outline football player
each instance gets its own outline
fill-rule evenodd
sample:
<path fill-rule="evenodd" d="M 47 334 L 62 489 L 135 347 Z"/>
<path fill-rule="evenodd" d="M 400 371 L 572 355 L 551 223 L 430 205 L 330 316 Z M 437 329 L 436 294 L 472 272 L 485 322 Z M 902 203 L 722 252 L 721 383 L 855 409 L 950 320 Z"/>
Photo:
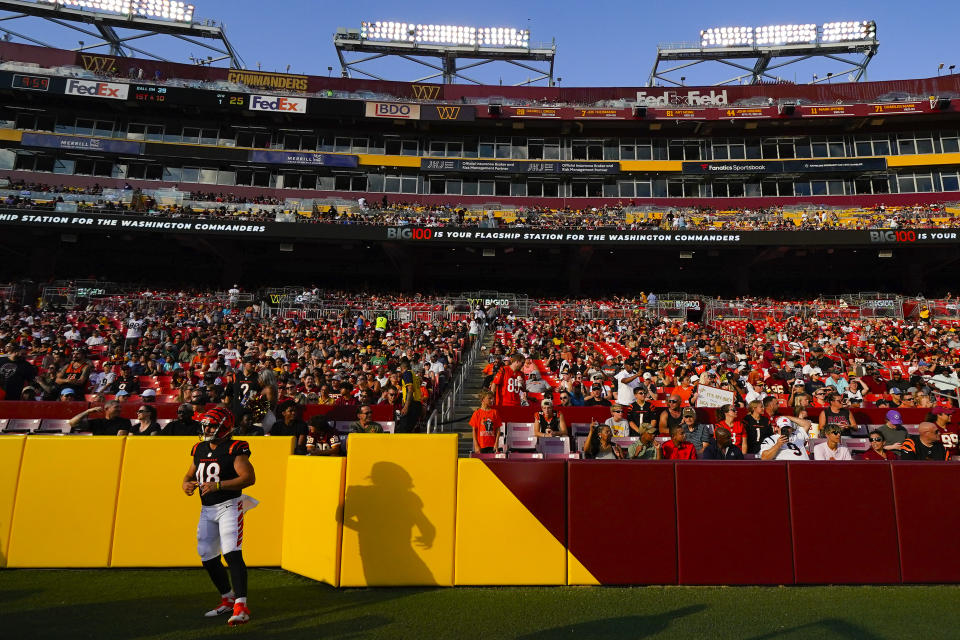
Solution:
<path fill-rule="evenodd" d="M 251 617 L 247 604 L 247 571 L 242 555 L 243 523 L 246 497 L 241 490 L 255 483 L 255 472 L 249 461 L 250 451 L 248 443 L 241 440 L 233 440 L 234 416 L 226 407 L 214 407 L 201 416 L 202 440 L 192 448 L 193 461 L 182 481 L 183 491 L 189 496 L 199 489 L 202 506 L 197 532 L 198 550 L 203 565 L 221 595 L 221 605 L 206 613 L 207 618 L 233 612 L 227 623 L 232 626 L 247 623 Z M 221 551 L 229 569 L 229 576 L 221 561 Z"/>

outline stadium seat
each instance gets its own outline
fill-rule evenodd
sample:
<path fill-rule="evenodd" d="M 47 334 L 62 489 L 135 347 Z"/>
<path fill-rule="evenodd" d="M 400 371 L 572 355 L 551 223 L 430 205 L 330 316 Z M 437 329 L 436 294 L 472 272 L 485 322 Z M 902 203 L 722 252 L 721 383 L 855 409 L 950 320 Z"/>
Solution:
<path fill-rule="evenodd" d="M 868 438 L 843 436 L 841 439 L 841 444 L 851 450 L 851 452 L 864 452 L 870 448 Z"/>
<path fill-rule="evenodd" d="M 563 457 L 571 453 L 570 448 L 570 437 L 540 437 L 537 443 L 537 451 L 545 455 L 558 455 Z"/>
<path fill-rule="evenodd" d="M 544 454 L 535 452 L 522 452 L 510 451 L 506 457 L 510 460 L 540 460 L 544 459 Z"/>
<path fill-rule="evenodd" d="M 518 423 L 508 422 L 506 425 L 506 438 L 507 448 L 509 451 L 520 450 L 530 450 L 536 448 L 537 438 L 533 434 L 533 423 Z"/>
<path fill-rule="evenodd" d="M 31 433 L 37 430 L 41 423 L 41 419 L 37 418 L 19 418 L 8 420 L 4 432 L 7 433 Z"/>
<path fill-rule="evenodd" d="M 494 460 L 492 459 L 506 459 L 508 454 L 500 453 L 481 453 L 471 452 L 471 458 Z"/>
<path fill-rule="evenodd" d="M 63 419 L 44 419 L 35 433 L 64 434 L 69 434 L 71 430 L 69 420 Z"/>

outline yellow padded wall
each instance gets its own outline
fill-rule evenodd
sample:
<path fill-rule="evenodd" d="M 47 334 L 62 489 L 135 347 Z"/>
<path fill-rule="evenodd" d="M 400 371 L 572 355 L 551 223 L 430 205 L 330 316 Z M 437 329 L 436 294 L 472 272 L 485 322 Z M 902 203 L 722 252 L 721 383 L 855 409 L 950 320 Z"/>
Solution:
<path fill-rule="evenodd" d="M 0 436 L 0 568 L 5 567 L 11 530 L 11 524 L 25 439 L 24 435 Z"/>
<path fill-rule="evenodd" d="M 354 434 L 349 437 L 344 506 L 340 585 L 345 587 L 368 586 L 426 585 L 452 586 L 453 582 L 457 457 L 457 434 Z"/>
<path fill-rule="evenodd" d="M 9 567 L 106 567 L 109 563 L 121 464 L 126 438 L 113 436 L 84 437 L 29 436 L 26 440 L 14 511 L 8 561 Z"/>
<path fill-rule="evenodd" d="M 200 564 L 196 549 L 196 531 L 200 507 L 198 493 L 188 498 L 181 489 L 182 480 L 192 461 L 191 450 L 199 439 L 189 436 L 159 437 L 130 437 L 127 442 L 121 474 L 111 565 L 115 567 L 160 567 L 195 566 Z"/>
<path fill-rule="evenodd" d="M 478 459 L 460 459 L 457 482 L 456 585 L 555 585 L 566 584 L 566 548 L 511 491 L 483 461 Z M 527 470 L 533 474 L 538 470 L 534 461 Z"/>
<path fill-rule="evenodd" d="M 571 552 L 567 551 L 568 556 L 567 575 L 567 583 L 570 585 L 597 585 L 601 584 L 590 572 Z"/>
<path fill-rule="evenodd" d="M 196 533 L 201 504 L 198 495 L 187 497 L 181 490 L 182 479 L 192 462 L 191 452 L 197 437 L 129 437 L 121 478 L 111 566 L 122 567 L 151 566 L 159 567 L 200 565 L 196 549 Z M 254 566 L 278 566 L 280 562 L 280 546 L 287 458 L 292 451 L 292 437 L 242 437 L 251 447 L 251 461 L 256 473 L 256 484 L 243 492 L 262 502 L 245 519 L 243 555 L 247 565 Z"/>
<path fill-rule="evenodd" d="M 256 508 L 245 516 L 244 525 L 243 555 L 246 563 L 251 566 L 281 566 L 281 544 L 284 510 L 287 459 L 293 452 L 294 442 L 292 437 L 264 436 L 246 436 L 241 439 L 248 441 L 251 451 L 250 461 L 256 472 L 256 483 L 243 492 L 261 502 Z M 197 516 L 199 516 L 199 505 L 197 505 Z"/>
<path fill-rule="evenodd" d="M 282 544 L 282 569 L 338 587 L 339 575 L 342 511 L 346 465 L 346 460 L 341 457 L 315 457 L 289 456 L 288 461 Z"/>

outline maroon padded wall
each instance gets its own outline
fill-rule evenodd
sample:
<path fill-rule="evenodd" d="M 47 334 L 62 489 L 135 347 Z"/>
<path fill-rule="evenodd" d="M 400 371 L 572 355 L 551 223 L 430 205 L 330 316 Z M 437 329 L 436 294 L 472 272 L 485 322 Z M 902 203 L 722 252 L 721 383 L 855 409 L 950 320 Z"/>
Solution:
<path fill-rule="evenodd" d="M 900 582 L 900 574 L 897 523 L 894 505 L 890 465 L 865 461 L 844 463 L 830 462 L 801 462 L 788 465 L 788 473 L 797 583 L 816 584 L 855 583 L 882 584 Z"/>
<path fill-rule="evenodd" d="M 794 580 L 793 552 L 785 462 L 702 462 L 676 462 L 678 551 L 679 584 L 792 584 Z"/>
<path fill-rule="evenodd" d="M 571 461 L 568 472 L 568 549 L 601 584 L 677 584 L 677 550 L 675 496 L 675 463 L 667 461 L 655 462 L 603 461 Z"/>
<path fill-rule="evenodd" d="M 513 494 L 562 545 L 567 546 L 567 463 L 562 460 L 513 462 L 502 460 L 484 460 L 484 463 Z"/>
<path fill-rule="evenodd" d="M 948 463 L 913 462 L 903 461 L 891 465 L 893 477 L 893 494 L 895 502 L 902 578 L 903 583 L 960 583 L 960 555 L 955 552 L 955 538 L 960 528 L 960 515 L 955 494 L 960 482 L 960 465 Z"/>

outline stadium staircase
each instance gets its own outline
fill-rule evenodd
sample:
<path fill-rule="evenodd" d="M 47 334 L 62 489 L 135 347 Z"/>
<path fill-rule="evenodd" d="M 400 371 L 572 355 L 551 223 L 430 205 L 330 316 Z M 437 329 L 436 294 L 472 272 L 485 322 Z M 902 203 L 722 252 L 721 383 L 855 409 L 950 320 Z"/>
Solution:
<path fill-rule="evenodd" d="M 468 458 L 472 450 L 472 438 L 471 431 L 468 421 L 473 412 L 479 405 L 478 395 L 482 389 L 485 376 L 483 370 L 488 365 L 486 356 L 495 340 L 496 332 L 487 330 L 482 340 L 482 350 L 471 366 L 464 379 L 462 395 L 454 409 L 452 420 L 441 428 L 445 432 L 455 432 L 459 434 L 459 456 Z"/>

